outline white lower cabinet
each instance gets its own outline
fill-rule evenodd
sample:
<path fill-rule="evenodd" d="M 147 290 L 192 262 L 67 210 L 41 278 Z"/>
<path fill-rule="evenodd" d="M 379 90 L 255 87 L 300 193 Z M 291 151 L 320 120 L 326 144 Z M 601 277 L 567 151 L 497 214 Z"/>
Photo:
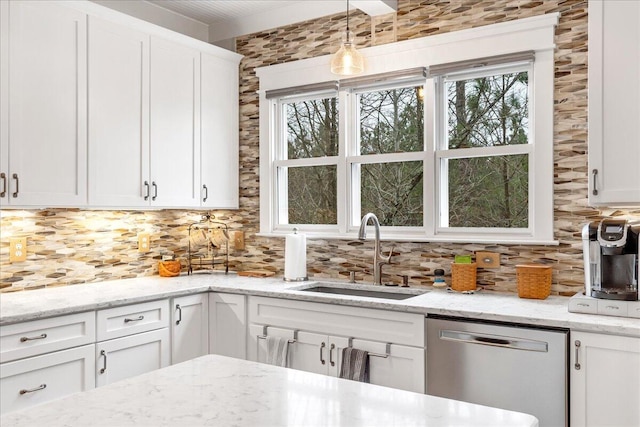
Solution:
<path fill-rule="evenodd" d="M 170 358 L 170 334 L 168 328 L 161 329 L 98 343 L 96 345 L 96 386 L 101 386 L 168 366 Z"/>
<path fill-rule="evenodd" d="M 101 386 L 170 365 L 171 349 L 169 323 L 169 300 L 160 300 L 101 310 L 96 313 L 97 327 L 96 335 L 98 340 L 95 353 L 96 367 L 96 386 Z"/>
<path fill-rule="evenodd" d="M 171 329 L 171 363 L 174 364 L 178 363 L 208 354 L 209 350 L 208 342 L 209 326 L 209 320 L 208 307 L 209 297 L 207 293 L 192 295 L 182 297 L 174 298 L 171 305 L 172 310 Z"/>
<path fill-rule="evenodd" d="M 16 410 L 23 409 L 77 392 L 89 390 L 95 387 L 95 363 L 94 344 L 83 346 L 5 363 L 0 365 L 0 415 Z"/>
<path fill-rule="evenodd" d="M 242 359 L 246 359 L 246 297 L 243 295 L 219 293 L 209 293 L 209 353 Z"/>
<path fill-rule="evenodd" d="M 343 349 L 349 345 L 369 352 L 369 371 L 370 383 L 423 393 L 425 389 L 424 319 L 422 315 L 361 308 L 257 297 L 249 297 L 249 346 L 248 359 L 262 362 L 266 361 L 266 336 L 277 336 L 289 339 L 288 367 L 327 375 L 339 376 Z"/>
<path fill-rule="evenodd" d="M 627 426 L 640 426 L 640 338 L 617 336 L 571 331 L 570 391 L 570 418 L 572 427 Z"/>

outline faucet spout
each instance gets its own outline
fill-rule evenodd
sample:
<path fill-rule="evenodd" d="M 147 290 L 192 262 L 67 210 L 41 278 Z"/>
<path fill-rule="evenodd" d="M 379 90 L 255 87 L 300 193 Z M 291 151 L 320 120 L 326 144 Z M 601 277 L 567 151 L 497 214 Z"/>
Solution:
<path fill-rule="evenodd" d="M 374 251 L 374 258 L 373 262 L 374 268 L 374 285 L 382 285 L 381 279 L 382 277 L 382 266 L 390 262 L 393 250 L 390 251 L 388 257 L 384 257 L 380 252 L 380 226 L 379 221 L 375 214 L 371 213 L 367 213 L 362 218 L 358 236 L 359 240 L 366 241 L 366 227 L 370 221 L 372 222 L 375 230 Z"/>

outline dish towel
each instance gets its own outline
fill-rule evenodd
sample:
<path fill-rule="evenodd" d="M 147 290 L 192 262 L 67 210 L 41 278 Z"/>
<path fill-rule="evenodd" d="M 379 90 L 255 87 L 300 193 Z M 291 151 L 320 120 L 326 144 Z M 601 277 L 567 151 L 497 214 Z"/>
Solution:
<path fill-rule="evenodd" d="M 267 344 L 267 348 L 266 363 L 277 366 L 287 367 L 288 362 L 287 358 L 288 354 L 288 348 L 289 344 L 288 339 L 274 336 L 267 336 L 266 339 Z"/>
<path fill-rule="evenodd" d="M 362 350 L 351 347 L 343 348 L 342 355 L 342 362 L 339 377 L 342 378 L 368 383 L 369 381 L 369 355 L 367 351 Z"/>

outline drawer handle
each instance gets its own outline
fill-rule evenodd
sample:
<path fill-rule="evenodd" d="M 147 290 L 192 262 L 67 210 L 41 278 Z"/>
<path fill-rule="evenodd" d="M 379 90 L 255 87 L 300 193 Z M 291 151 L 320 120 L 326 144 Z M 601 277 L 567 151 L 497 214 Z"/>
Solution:
<path fill-rule="evenodd" d="M 577 305 L 581 307 L 590 307 L 590 304 L 584 303 L 578 303 Z"/>
<path fill-rule="evenodd" d="M 335 361 L 333 359 L 333 351 L 336 347 L 335 344 L 332 343 L 330 347 L 330 364 L 332 367 L 335 366 Z"/>
<path fill-rule="evenodd" d="M 19 394 L 22 395 L 29 393 L 32 393 L 41 390 L 45 389 L 48 386 L 45 384 L 41 384 L 41 385 L 35 388 L 31 389 L 23 389 L 19 391 Z"/>
<path fill-rule="evenodd" d="M 575 344 L 575 362 L 574 366 L 575 370 L 580 370 L 581 368 L 581 366 L 579 362 L 579 349 L 581 346 L 581 342 L 578 340 L 576 340 L 574 344 Z"/>
<path fill-rule="evenodd" d="M 104 363 L 103 368 L 100 369 L 100 374 L 102 374 L 106 371 L 107 367 L 107 355 L 105 350 L 101 350 L 100 355 L 103 356 L 104 356 Z"/>
<path fill-rule="evenodd" d="M 133 318 L 126 318 L 124 319 L 124 323 L 134 322 L 135 321 L 139 321 L 144 319 L 144 317 L 145 316 L 141 315 L 136 318 L 132 319 Z"/>
<path fill-rule="evenodd" d="M 323 350 L 326 346 L 325 342 L 322 342 L 320 348 L 320 360 L 323 366 L 326 362 L 324 358 L 323 357 Z"/>
<path fill-rule="evenodd" d="M 612 310 L 619 310 L 620 308 L 618 306 L 608 305 L 604 308 Z"/>
<path fill-rule="evenodd" d="M 34 340 L 38 340 L 47 338 L 47 334 L 44 333 L 39 336 L 35 337 L 22 337 L 20 338 L 20 342 L 25 342 Z"/>
<path fill-rule="evenodd" d="M 182 309 L 180 305 L 178 304 L 176 304 L 176 309 L 178 312 L 178 318 L 176 321 L 176 325 L 178 325 L 181 323 L 182 319 Z"/>

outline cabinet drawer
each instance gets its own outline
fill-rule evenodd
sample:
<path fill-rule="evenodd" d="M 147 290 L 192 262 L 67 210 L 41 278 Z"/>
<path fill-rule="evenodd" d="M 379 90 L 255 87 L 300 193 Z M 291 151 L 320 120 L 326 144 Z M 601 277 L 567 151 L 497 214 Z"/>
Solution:
<path fill-rule="evenodd" d="M 95 372 L 94 344 L 79 347 L 25 359 L 0 365 L 0 413 L 4 414 L 8 412 L 33 406 L 77 392 L 85 391 L 95 387 Z"/>
<path fill-rule="evenodd" d="M 598 300 L 598 313 L 601 314 L 616 316 L 627 316 L 627 301 L 605 300 Z"/>
<path fill-rule="evenodd" d="M 87 312 L 70 315 L 38 320 L 3 326 L 0 327 L 0 363 L 11 361 L 95 342 L 96 331 L 95 312 Z"/>
<path fill-rule="evenodd" d="M 412 313 L 396 312 L 392 311 L 309 302 L 287 300 L 263 297 L 249 297 L 249 322 L 259 324 L 315 332 L 329 333 L 335 335 L 420 347 L 425 347 L 424 315 Z"/>
<path fill-rule="evenodd" d="M 102 341 L 157 329 L 168 327 L 169 323 L 169 304 L 168 300 L 159 300 L 150 302 L 115 308 L 102 310 L 97 312 L 97 341 Z"/>

